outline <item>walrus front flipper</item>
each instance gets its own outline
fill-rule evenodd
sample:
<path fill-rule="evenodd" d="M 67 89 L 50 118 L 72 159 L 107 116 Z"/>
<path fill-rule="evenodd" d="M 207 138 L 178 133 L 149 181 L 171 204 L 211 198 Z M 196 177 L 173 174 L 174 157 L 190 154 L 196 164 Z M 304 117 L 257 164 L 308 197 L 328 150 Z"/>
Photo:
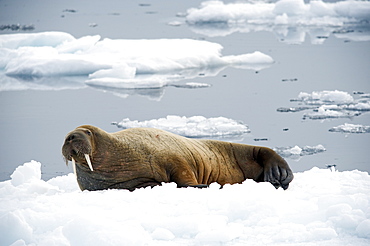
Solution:
<path fill-rule="evenodd" d="M 281 180 L 281 187 L 285 190 L 289 187 L 289 183 L 293 180 L 294 176 L 293 173 L 289 167 L 286 171 L 285 169 L 286 175 L 286 177 L 285 178 Z"/>
<path fill-rule="evenodd" d="M 289 187 L 289 183 L 293 180 L 293 174 L 289 167 L 287 168 L 282 167 L 277 165 L 275 165 L 269 168 L 265 168 L 263 181 L 268 182 L 270 182 L 277 190 L 280 186 L 281 187 L 285 190 Z"/>
<path fill-rule="evenodd" d="M 263 172 L 256 181 L 261 182 L 261 181 L 265 182 L 269 182 L 276 188 L 282 187 L 284 190 L 288 188 L 290 183 L 293 179 L 293 173 L 290 168 L 287 162 L 273 150 L 265 147 L 260 147 L 258 154 L 258 162 L 263 168 Z"/>

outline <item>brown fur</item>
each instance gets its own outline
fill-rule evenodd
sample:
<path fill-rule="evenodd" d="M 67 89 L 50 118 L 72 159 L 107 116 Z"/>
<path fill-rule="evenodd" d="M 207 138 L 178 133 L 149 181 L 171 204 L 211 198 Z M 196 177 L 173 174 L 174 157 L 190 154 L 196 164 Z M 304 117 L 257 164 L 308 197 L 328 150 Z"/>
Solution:
<path fill-rule="evenodd" d="M 73 158 L 76 160 L 77 178 L 81 190 L 97 190 L 113 188 L 133 190 L 142 187 L 159 185 L 163 182 L 176 182 L 179 188 L 188 186 L 203 187 L 211 183 L 216 182 L 222 185 L 227 184 L 241 183 L 246 179 L 252 179 L 258 182 L 263 181 L 271 182 L 277 188 L 281 186 L 286 189 L 293 178 L 293 174 L 285 160 L 269 148 L 212 140 L 202 140 L 185 138 L 162 130 L 151 128 L 132 128 L 113 133 L 108 133 L 94 126 L 85 125 L 77 128 L 67 135 L 62 149 L 63 155 L 67 161 Z M 94 171 L 90 170 L 83 155 L 89 153 Z"/>

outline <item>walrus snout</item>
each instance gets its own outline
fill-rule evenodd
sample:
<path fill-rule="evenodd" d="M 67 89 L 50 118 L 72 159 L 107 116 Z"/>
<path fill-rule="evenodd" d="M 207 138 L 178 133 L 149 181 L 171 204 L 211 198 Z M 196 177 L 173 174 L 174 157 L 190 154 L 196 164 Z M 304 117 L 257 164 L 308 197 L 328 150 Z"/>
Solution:
<path fill-rule="evenodd" d="M 94 170 L 93 169 L 90 157 L 92 150 L 91 142 L 89 138 L 91 136 L 91 132 L 89 130 L 85 131 L 81 129 L 77 129 L 66 136 L 62 149 L 62 153 L 66 161 L 67 162 L 71 160 L 75 169 L 75 165 L 76 161 L 80 163 L 85 160 L 92 172 Z"/>

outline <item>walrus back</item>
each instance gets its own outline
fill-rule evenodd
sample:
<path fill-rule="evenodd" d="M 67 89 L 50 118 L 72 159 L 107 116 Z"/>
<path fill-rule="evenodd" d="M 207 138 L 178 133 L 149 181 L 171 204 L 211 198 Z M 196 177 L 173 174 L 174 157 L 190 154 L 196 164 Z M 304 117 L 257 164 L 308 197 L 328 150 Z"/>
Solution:
<path fill-rule="evenodd" d="M 150 157 L 152 162 L 154 162 L 163 169 L 169 170 L 173 169 L 174 171 L 178 168 L 190 169 L 194 174 L 197 183 L 191 185 L 204 184 L 209 184 L 213 182 L 217 182 L 221 184 L 232 183 L 239 183 L 245 180 L 245 176 L 236 159 L 231 143 L 211 140 L 200 140 L 183 137 L 163 130 L 152 128 L 131 128 L 113 134 L 122 141 L 130 145 L 130 148 L 136 148 L 144 158 Z M 171 180 L 172 177 L 168 177 L 168 182 L 174 181 L 178 182 L 178 180 Z"/>

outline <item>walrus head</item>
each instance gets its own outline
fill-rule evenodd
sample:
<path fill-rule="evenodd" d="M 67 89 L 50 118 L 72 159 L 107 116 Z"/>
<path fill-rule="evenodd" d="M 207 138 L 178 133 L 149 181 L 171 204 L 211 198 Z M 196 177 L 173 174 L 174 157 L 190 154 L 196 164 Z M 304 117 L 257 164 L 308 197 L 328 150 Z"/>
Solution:
<path fill-rule="evenodd" d="M 68 161 L 72 161 L 73 169 L 76 175 L 76 162 L 83 164 L 87 164 L 92 172 L 93 170 L 94 172 L 90 157 L 92 155 L 93 143 L 94 145 L 93 136 L 91 130 L 82 127 L 77 129 L 67 134 L 62 149 L 62 153 L 64 157 L 67 165 Z"/>
<path fill-rule="evenodd" d="M 106 132 L 99 128 L 88 125 L 83 125 L 70 132 L 66 135 L 62 149 L 62 153 L 67 164 L 72 161 L 74 171 L 78 184 L 82 190 L 124 189 L 133 190 L 137 188 L 149 186 L 159 185 L 161 184 L 151 177 L 152 173 L 150 163 L 144 163 L 137 159 L 138 155 L 135 155 L 136 149 L 132 150 L 127 145 L 114 135 Z"/>

